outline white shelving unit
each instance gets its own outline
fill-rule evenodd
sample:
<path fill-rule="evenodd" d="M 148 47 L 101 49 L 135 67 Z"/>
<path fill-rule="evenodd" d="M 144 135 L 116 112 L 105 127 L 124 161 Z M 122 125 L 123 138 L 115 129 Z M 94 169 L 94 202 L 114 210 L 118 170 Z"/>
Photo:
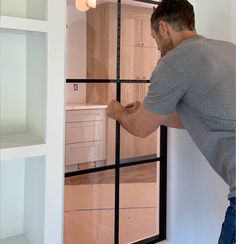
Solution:
<path fill-rule="evenodd" d="M 37 20 L 29 19 L 25 19 L 17 17 L 3 16 L 1 16 L 1 19 L 0 28 L 18 30 L 32 31 L 43 32 L 47 33 L 48 31 L 48 22 L 46 21 Z"/>
<path fill-rule="evenodd" d="M 62 0 L 1 0 L 0 5 L 0 65 L 1 69 L 0 78 L 0 244 L 63 244 L 63 211 L 64 155 L 64 87 L 65 77 L 64 73 L 65 21 L 66 2 Z"/>

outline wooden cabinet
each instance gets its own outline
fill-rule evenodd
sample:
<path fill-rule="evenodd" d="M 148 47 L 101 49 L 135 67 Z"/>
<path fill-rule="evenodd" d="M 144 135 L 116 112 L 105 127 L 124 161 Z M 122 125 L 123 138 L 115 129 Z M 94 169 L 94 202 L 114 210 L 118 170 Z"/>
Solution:
<path fill-rule="evenodd" d="M 149 79 L 152 72 L 160 57 L 160 53 L 157 49 L 155 41 L 151 35 L 150 18 L 153 10 L 148 8 L 138 7 L 136 6 L 122 5 L 121 16 L 121 79 L 136 79 L 136 77 Z M 87 78 L 92 79 L 116 79 L 116 58 L 117 36 L 117 7 L 115 3 L 106 3 L 99 5 L 94 9 L 90 9 L 87 13 Z M 133 73 L 128 73 L 131 65 L 135 68 Z M 128 63 L 128 65 L 123 65 L 124 63 Z"/>
<path fill-rule="evenodd" d="M 66 112 L 66 165 L 74 165 L 76 164 L 93 162 L 106 159 L 106 130 L 105 132 L 106 124 L 105 109 L 84 109 L 82 110 L 72 110 Z"/>
<path fill-rule="evenodd" d="M 150 22 L 151 10 L 144 8 L 137 7 L 125 5 L 124 4 L 122 8 L 121 23 L 121 45 L 128 45 L 139 46 L 156 48 L 156 44 L 154 39 L 152 38 L 151 33 Z"/>
<path fill-rule="evenodd" d="M 134 6 L 122 5 L 121 27 L 120 68 L 120 78 L 124 80 L 148 80 L 160 57 L 160 53 L 157 49 L 156 44 L 151 35 L 150 20 L 152 9 Z M 89 10 L 87 14 L 87 78 L 94 79 L 116 79 L 116 62 L 117 10 L 116 4 L 112 3 L 100 4 L 96 9 Z M 157 143 L 159 134 L 155 133 L 146 139 L 141 139 L 133 136 L 126 132 L 122 128 L 121 135 L 121 158 L 126 158 L 135 157 L 152 154 L 158 154 L 157 149 Z M 115 99 L 115 84 L 87 84 L 87 102 L 92 103 L 98 103 L 107 104 L 110 100 Z M 148 90 L 148 84 L 140 83 L 139 85 L 126 83 L 121 85 L 121 101 L 123 105 L 133 102 L 138 100 L 142 102 Z M 109 119 L 107 133 L 109 135 L 107 139 L 107 159 L 108 163 L 114 163 L 115 155 L 115 122 Z"/>
<path fill-rule="evenodd" d="M 129 46 L 121 46 L 121 79 L 127 80 L 131 79 L 131 80 L 135 79 L 136 80 L 149 80 L 151 76 L 151 74 L 155 67 L 157 63 L 158 59 L 158 53 L 156 49 L 152 48 L 143 47 Z"/>

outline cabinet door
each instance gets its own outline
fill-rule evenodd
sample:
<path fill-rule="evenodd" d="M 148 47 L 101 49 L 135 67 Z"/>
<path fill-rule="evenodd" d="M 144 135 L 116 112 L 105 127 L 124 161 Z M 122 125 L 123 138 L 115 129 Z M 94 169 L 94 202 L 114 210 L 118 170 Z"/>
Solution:
<path fill-rule="evenodd" d="M 72 143 L 85 142 L 102 140 L 103 139 L 102 132 L 104 131 L 102 125 L 102 121 L 92 121 L 90 122 L 85 122 L 67 123 L 66 126 L 66 143 Z"/>
<path fill-rule="evenodd" d="M 159 140 L 159 132 L 155 132 L 145 139 L 136 137 L 132 135 L 128 132 L 125 129 L 121 128 L 121 144 L 120 142 L 121 148 L 121 159 L 134 158 L 135 158 L 146 155 L 159 155 L 158 147 L 157 143 Z M 121 102 L 125 105 L 134 101 L 138 101 L 142 102 L 148 91 L 148 88 L 149 84 L 139 83 L 141 84 L 122 84 L 121 91 Z"/>
<path fill-rule="evenodd" d="M 153 71 L 155 68 L 160 57 L 160 53 L 156 48 L 140 47 L 135 47 L 134 54 L 135 59 L 134 62 L 134 69 L 135 77 L 140 77 L 140 79 L 145 80 L 149 80 Z"/>
<path fill-rule="evenodd" d="M 132 17 L 123 16 L 123 17 L 121 20 L 121 45 L 125 45 L 140 46 L 141 44 L 141 27 L 142 29 L 141 21 L 136 19 Z"/>
<path fill-rule="evenodd" d="M 141 23 L 141 37 L 142 41 L 141 41 L 143 46 L 146 47 L 158 48 L 157 47 L 157 45 L 154 39 L 151 35 L 151 28 L 150 21 L 144 20 L 142 20 Z"/>
<path fill-rule="evenodd" d="M 95 121 L 100 121 L 104 119 L 105 115 L 105 111 L 102 109 L 90 109 L 86 110 L 75 110 L 67 111 L 66 114 L 66 122 L 78 122 Z"/>
<path fill-rule="evenodd" d="M 121 79 L 136 80 L 149 80 L 154 69 L 155 68 L 160 57 L 160 52 L 155 48 L 140 47 L 132 46 L 121 46 L 121 66 L 120 75 Z"/>
<path fill-rule="evenodd" d="M 137 79 L 135 76 L 135 69 L 134 71 L 135 63 L 135 55 L 134 50 L 135 52 L 134 46 L 121 46 L 120 61 L 120 78 L 126 80 L 130 80 Z"/>
<path fill-rule="evenodd" d="M 71 165 L 75 164 L 92 162 L 100 160 L 104 160 L 106 156 L 105 157 L 104 143 L 103 143 L 99 141 L 97 142 L 89 142 L 72 144 L 66 145 L 66 165 Z"/>
<path fill-rule="evenodd" d="M 134 158 L 138 159 L 138 157 L 140 157 L 150 155 L 154 155 L 159 156 L 159 146 L 158 144 L 159 140 L 159 131 L 153 133 L 146 138 L 141 138 L 133 136 L 128 132 L 125 129 L 121 128 L 121 159 Z"/>

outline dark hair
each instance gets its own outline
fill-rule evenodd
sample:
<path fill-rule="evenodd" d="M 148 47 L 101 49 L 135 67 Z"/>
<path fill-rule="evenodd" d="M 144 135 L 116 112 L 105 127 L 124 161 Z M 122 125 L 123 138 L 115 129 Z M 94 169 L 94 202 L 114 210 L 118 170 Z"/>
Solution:
<path fill-rule="evenodd" d="M 168 22 L 172 27 L 175 31 L 180 31 L 188 29 L 189 30 L 195 30 L 195 23 L 194 10 L 192 5 L 186 0 L 162 0 L 156 8 L 155 8 L 153 13 L 151 17 L 151 27 L 154 31 L 158 32 L 159 28 L 159 21 L 162 20 Z"/>

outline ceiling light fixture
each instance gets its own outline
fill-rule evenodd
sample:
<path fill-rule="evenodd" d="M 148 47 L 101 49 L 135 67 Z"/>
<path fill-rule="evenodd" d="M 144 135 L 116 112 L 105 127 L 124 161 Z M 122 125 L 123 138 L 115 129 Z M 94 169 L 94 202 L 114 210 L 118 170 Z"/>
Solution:
<path fill-rule="evenodd" d="M 90 6 L 92 8 L 96 8 L 96 0 L 76 0 L 76 3 L 75 4 L 77 9 L 82 12 L 87 12 L 85 11 L 89 10 Z"/>

